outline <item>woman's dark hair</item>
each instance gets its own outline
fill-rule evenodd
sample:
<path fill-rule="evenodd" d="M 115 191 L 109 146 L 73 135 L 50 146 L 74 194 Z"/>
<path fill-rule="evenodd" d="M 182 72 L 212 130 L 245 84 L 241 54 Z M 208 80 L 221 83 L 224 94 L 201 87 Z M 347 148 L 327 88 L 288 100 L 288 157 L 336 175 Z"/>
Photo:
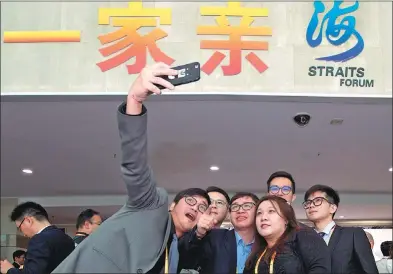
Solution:
<path fill-rule="evenodd" d="M 272 248 L 268 248 L 264 255 L 263 259 L 268 265 L 273 252 L 279 252 L 284 246 L 285 241 L 294 233 L 299 229 L 298 222 L 297 224 L 295 213 L 291 205 L 288 204 L 286 200 L 278 196 L 268 195 L 261 198 L 256 206 L 257 210 L 260 204 L 265 201 L 270 201 L 272 205 L 275 209 L 278 214 L 287 222 L 286 228 L 284 232 Z M 246 262 L 246 268 L 251 269 L 254 265 L 258 257 L 263 251 L 268 246 L 266 241 L 261 235 L 257 234 L 255 242 L 253 246 L 252 251 L 248 258 Z M 256 219 L 255 221 L 255 228 L 256 226 Z M 257 217 L 258 213 L 254 216 Z"/>

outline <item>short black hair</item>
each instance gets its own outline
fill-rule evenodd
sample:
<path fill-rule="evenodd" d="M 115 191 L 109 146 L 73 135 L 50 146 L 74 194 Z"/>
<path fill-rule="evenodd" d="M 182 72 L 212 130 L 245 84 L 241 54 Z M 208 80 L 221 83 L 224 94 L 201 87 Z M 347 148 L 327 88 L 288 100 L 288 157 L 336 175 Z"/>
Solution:
<path fill-rule="evenodd" d="M 340 201 L 339 193 L 332 188 L 328 186 L 324 185 L 319 185 L 319 184 L 311 187 L 307 190 L 304 196 L 304 201 L 307 201 L 310 195 L 318 191 L 323 192 L 327 195 L 327 198 L 329 202 L 335 204 L 338 208 Z M 335 215 L 335 213 L 333 213 L 333 218 Z"/>
<path fill-rule="evenodd" d="M 101 214 L 100 213 L 92 209 L 87 209 L 83 211 L 79 214 L 79 215 L 77 219 L 76 226 L 77 229 L 81 228 L 84 224 L 86 221 L 90 221 L 93 216 L 97 215 Z"/>
<path fill-rule="evenodd" d="M 294 180 L 293 176 L 289 173 L 285 171 L 277 171 L 270 175 L 269 179 L 267 180 L 267 184 L 268 190 L 269 192 L 270 185 L 272 180 L 273 180 L 276 178 L 286 178 L 291 181 L 292 185 L 292 193 L 295 194 L 296 188 L 295 180 Z"/>
<path fill-rule="evenodd" d="M 235 201 L 240 198 L 245 197 L 251 197 L 254 202 L 257 203 L 258 203 L 259 199 L 256 195 L 250 192 L 239 192 L 237 193 L 232 197 L 230 201 L 230 205 L 232 205 L 234 202 Z"/>
<path fill-rule="evenodd" d="M 393 242 L 391 241 L 384 241 L 383 243 L 382 241 L 380 248 L 383 255 L 384 256 L 390 256 L 390 250 L 392 246 Z"/>
<path fill-rule="evenodd" d="M 177 193 L 173 201 L 176 204 L 183 198 L 187 196 L 200 196 L 206 199 L 209 206 L 211 203 L 210 198 L 206 191 L 200 188 L 188 188 Z"/>
<path fill-rule="evenodd" d="M 13 259 L 15 262 L 15 258 L 18 258 L 26 254 L 27 253 L 23 250 L 17 250 L 13 252 Z"/>
<path fill-rule="evenodd" d="M 14 208 L 10 216 L 10 219 L 13 223 L 17 220 L 21 221 L 24 217 L 29 216 L 34 217 L 39 221 L 48 220 L 49 218 L 47 213 L 45 209 L 40 204 L 30 201 L 20 204 Z"/>
<path fill-rule="evenodd" d="M 206 190 L 207 193 L 214 192 L 216 192 L 222 194 L 225 198 L 228 204 L 230 203 L 230 198 L 227 192 L 220 188 L 215 186 L 209 186 Z"/>

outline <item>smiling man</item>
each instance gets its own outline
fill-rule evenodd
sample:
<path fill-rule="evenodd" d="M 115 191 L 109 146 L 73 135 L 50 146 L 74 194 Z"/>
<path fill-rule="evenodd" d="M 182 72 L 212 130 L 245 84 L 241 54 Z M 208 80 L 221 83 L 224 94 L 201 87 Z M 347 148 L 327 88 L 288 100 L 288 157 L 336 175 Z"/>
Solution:
<path fill-rule="evenodd" d="M 248 256 L 251 252 L 255 237 L 255 206 L 258 201 L 257 196 L 251 193 L 242 192 L 234 195 L 230 201 L 230 218 L 234 228 L 233 230 L 221 229 L 213 229 L 217 222 L 215 215 L 211 214 L 212 206 L 205 212 L 199 220 L 196 228 L 184 236 L 185 239 L 180 247 L 181 251 L 188 260 L 193 259 L 199 263 L 200 268 L 199 273 L 242 273 Z"/>

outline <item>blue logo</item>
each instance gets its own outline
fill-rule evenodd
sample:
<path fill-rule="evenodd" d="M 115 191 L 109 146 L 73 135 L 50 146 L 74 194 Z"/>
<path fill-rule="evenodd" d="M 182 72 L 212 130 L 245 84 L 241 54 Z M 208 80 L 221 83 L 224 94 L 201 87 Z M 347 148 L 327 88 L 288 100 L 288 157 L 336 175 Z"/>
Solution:
<path fill-rule="evenodd" d="M 330 56 L 316 58 L 316 60 L 320 60 L 338 62 L 345 62 L 359 55 L 364 50 L 364 42 L 362 36 L 355 30 L 356 21 L 355 17 L 347 14 L 351 13 L 357 10 L 359 6 L 359 2 L 357 1 L 351 6 L 341 8 L 340 6 L 343 2 L 342 0 L 338 1 L 334 1 L 334 5 L 324 16 L 320 24 L 318 17 L 319 14 L 325 12 L 325 6 L 322 1 L 316 0 L 314 3 L 314 12 L 308 26 L 306 35 L 307 43 L 314 48 L 320 45 L 322 41 L 322 33 L 326 22 L 326 28 L 325 35 L 331 45 L 338 46 L 342 45 L 350 39 L 353 34 L 357 40 L 356 46 L 342 53 Z M 319 25 L 320 25 L 318 36 L 314 39 L 313 37 Z M 338 17 L 345 15 L 340 22 L 337 22 Z"/>

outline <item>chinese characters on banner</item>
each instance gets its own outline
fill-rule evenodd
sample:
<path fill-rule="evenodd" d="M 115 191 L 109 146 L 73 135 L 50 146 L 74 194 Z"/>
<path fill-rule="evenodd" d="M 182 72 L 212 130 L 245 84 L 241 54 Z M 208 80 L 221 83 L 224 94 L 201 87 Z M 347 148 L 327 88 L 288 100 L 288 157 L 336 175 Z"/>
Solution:
<path fill-rule="evenodd" d="M 251 8 L 241 7 L 241 2 L 229 2 L 227 7 L 201 7 L 201 16 L 216 16 L 217 26 L 199 26 L 197 29 L 197 35 L 229 35 L 229 41 L 217 40 L 201 40 L 201 49 L 220 49 L 229 50 L 229 65 L 221 65 L 223 73 L 226 76 L 239 74 L 241 71 L 242 50 L 268 50 L 268 42 L 262 41 L 246 41 L 242 40 L 242 36 L 272 36 L 272 29 L 269 27 L 250 27 L 254 20 L 253 17 L 268 17 L 268 10 L 265 8 Z M 210 75 L 226 57 L 223 53 L 216 51 L 202 67 L 202 71 Z M 246 55 L 246 58 L 261 74 L 269 67 L 253 52 Z M 239 26 L 231 26 L 228 20 L 227 16 L 234 16 L 241 17 L 241 21 Z"/>
<path fill-rule="evenodd" d="M 330 56 L 322 57 L 315 59 L 317 60 L 339 62 L 345 62 L 352 59 L 360 54 L 364 48 L 364 42 L 362 37 L 356 29 L 356 17 L 348 14 L 355 12 L 359 7 L 359 1 L 356 1 L 353 5 L 349 6 L 340 7 L 343 1 L 334 1 L 333 7 L 324 14 L 326 9 L 325 5 L 322 1 L 316 0 L 314 3 L 314 13 L 312 16 L 307 29 L 306 36 L 307 43 L 313 48 L 318 46 L 322 43 L 323 31 L 325 31 L 325 35 L 330 44 L 335 46 L 339 46 L 347 42 L 353 36 L 356 38 L 357 42 L 353 47 L 342 53 Z M 319 28 L 318 35 L 314 40 L 315 32 Z M 342 17 L 341 21 L 338 20 Z M 323 18 L 319 19 L 323 15 Z"/>
<path fill-rule="evenodd" d="M 98 37 L 102 45 L 111 44 L 99 50 L 102 56 L 110 58 L 97 64 L 103 72 L 118 66 L 134 58 L 134 63 L 126 65 L 129 74 L 138 74 L 146 64 L 147 49 L 155 62 L 163 62 L 169 65 L 176 61 L 160 50 L 155 42 L 167 36 L 166 32 L 159 28 L 156 28 L 148 34 L 143 36 L 137 32 L 142 27 L 157 27 L 157 21 L 155 17 L 159 17 L 159 24 L 164 25 L 171 25 L 171 8 L 143 8 L 142 2 L 130 2 L 128 8 L 100 8 L 99 13 L 99 25 L 109 25 L 111 21 L 113 26 L 121 28 L 114 32 L 102 35 Z M 264 8 L 250 8 L 242 7 L 240 2 L 230 2 L 227 7 L 201 7 L 201 16 L 216 16 L 217 26 L 198 26 L 196 34 L 201 35 L 229 35 L 229 41 L 215 40 L 201 40 L 200 49 L 229 50 L 229 65 L 221 65 L 224 76 L 235 75 L 241 73 L 242 55 L 242 50 L 268 50 L 268 41 L 243 41 L 241 36 L 272 36 L 272 29 L 268 27 L 251 27 L 255 17 L 268 17 L 268 10 Z M 225 59 L 226 55 L 220 52 L 216 51 L 201 68 L 207 74 L 211 74 L 221 63 Z M 268 67 L 253 51 L 245 57 L 258 72 L 263 73 Z M 241 17 L 240 26 L 230 26 L 227 16 Z"/>
<path fill-rule="evenodd" d="M 109 25 L 112 17 L 113 26 L 121 28 L 113 32 L 99 36 L 98 38 L 103 45 L 112 44 L 100 49 L 100 52 L 104 57 L 113 56 L 108 59 L 97 64 L 103 72 L 107 71 L 124 63 L 133 58 L 135 58 L 133 65 L 127 65 L 128 74 L 138 74 L 146 65 L 146 55 L 148 50 L 153 59 L 157 62 L 163 62 L 170 66 L 175 60 L 168 56 L 159 49 L 155 42 L 167 36 L 166 32 L 159 28 L 156 28 L 148 34 L 143 36 L 138 33 L 138 29 L 142 27 L 157 27 L 157 22 L 155 17 L 159 17 L 160 25 L 171 25 L 171 9 L 167 8 L 143 8 L 142 2 L 130 2 L 128 8 L 101 8 L 99 11 L 99 25 Z"/>

